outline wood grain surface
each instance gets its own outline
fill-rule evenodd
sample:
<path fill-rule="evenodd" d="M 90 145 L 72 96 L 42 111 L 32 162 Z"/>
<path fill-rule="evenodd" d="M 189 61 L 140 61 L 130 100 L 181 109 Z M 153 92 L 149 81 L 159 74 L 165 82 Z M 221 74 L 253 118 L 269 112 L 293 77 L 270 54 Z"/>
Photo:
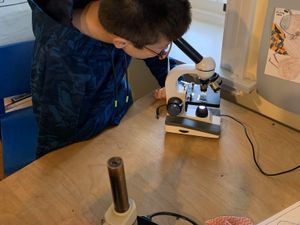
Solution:
<path fill-rule="evenodd" d="M 66 147 L 50 153 L 0 182 L 0 224 L 7 225 L 15 224 L 28 225 L 66 225 L 99 224 L 106 210 L 112 202 L 111 192 L 106 164 L 108 159 L 113 156 L 121 156 L 124 161 L 129 195 L 136 203 L 139 215 L 145 215 L 160 211 L 168 211 L 180 213 L 190 217 L 202 224 L 205 220 L 222 215 L 248 216 L 257 223 L 300 200 L 300 170 L 276 177 L 266 177 L 259 172 L 253 161 L 251 149 L 241 126 L 229 118 L 222 118 L 222 131 L 220 139 L 213 139 L 165 133 L 164 126 L 165 110 L 161 110 L 161 118 L 157 120 L 155 116 L 155 108 L 163 102 L 155 102 L 150 95 L 137 100 L 119 126 L 110 128 L 93 139 Z M 300 163 L 300 137 L 299 133 L 246 109 L 222 100 L 222 113 L 231 115 L 243 122 L 247 127 L 255 145 L 259 163 L 269 173 L 287 169 Z"/>

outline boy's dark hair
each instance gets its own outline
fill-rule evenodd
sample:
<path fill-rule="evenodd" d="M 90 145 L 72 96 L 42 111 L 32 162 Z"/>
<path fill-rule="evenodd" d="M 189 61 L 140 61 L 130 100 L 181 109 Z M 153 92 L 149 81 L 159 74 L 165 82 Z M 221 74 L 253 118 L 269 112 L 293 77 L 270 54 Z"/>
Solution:
<path fill-rule="evenodd" d="M 161 38 L 165 38 L 170 41 L 176 40 L 186 32 L 191 22 L 191 6 L 189 0 L 100 0 L 100 6 L 98 15 L 100 23 L 109 32 L 131 41 L 136 48 L 142 48 L 147 45 L 156 43 Z"/>

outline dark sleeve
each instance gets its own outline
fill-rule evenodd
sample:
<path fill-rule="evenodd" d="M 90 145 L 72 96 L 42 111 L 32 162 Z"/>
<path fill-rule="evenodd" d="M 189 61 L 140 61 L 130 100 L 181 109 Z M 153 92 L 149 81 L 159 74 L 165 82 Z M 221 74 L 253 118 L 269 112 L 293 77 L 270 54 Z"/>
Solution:
<path fill-rule="evenodd" d="M 155 58 L 149 58 L 144 60 L 146 64 L 149 68 L 151 72 L 158 82 L 161 87 L 163 87 L 165 86 L 165 82 L 168 72 L 168 59 L 161 60 L 157 57 L 153 57 Z M 170 69 L 171 69 L 176 66 L 176 62 L 173 58 L 169 57 L 170 63 Z"/>
<path fill-rule="evenodd" d="M 44 12 L 45 12 L 54 19 L 58 22 L 64 24 L 71 24 L 73 11 L 74 8 L 82 8 L 89 2 L 93 0 L 35 0 L 36 4 L 40 6 Z"/>

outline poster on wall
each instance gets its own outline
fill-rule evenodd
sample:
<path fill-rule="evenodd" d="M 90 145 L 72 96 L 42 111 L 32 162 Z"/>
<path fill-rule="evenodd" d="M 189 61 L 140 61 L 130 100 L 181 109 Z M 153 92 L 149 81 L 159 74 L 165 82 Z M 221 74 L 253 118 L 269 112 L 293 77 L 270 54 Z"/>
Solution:
<path fill-rule="evenodd" d="M 291 9 L 281 8 L 276 8 L 275 10 L 271 33 L 269 46 L 267 60 L 265 68 L 265 74 L 293 82 L 300 83 L 300 11 Z"/>

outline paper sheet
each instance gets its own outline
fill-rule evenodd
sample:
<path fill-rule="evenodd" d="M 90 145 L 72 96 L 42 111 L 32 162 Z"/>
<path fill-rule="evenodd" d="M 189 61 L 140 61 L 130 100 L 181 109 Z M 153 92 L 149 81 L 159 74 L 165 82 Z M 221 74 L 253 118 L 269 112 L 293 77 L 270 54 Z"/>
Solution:
<path fill-rule="evenodd" d="M 270 38 L 270 46 L 267 59 L 265 70 L 265 74 L 298 83 L 300 83 L 300 53 L 298 49 L 300 48 L 300 34 L 299 30 L 300 22 L 300 11 L 296 10 L 281 8 L 276 8 L 274 15 L 274 20 L 272 24 L 272 30 Z"/>
<path fill-rule="evenodd" d="M 264 221 L 258 224 L 259 225 L 300 225 L 300 201 L 291 206 L 278 213 Z"/>

